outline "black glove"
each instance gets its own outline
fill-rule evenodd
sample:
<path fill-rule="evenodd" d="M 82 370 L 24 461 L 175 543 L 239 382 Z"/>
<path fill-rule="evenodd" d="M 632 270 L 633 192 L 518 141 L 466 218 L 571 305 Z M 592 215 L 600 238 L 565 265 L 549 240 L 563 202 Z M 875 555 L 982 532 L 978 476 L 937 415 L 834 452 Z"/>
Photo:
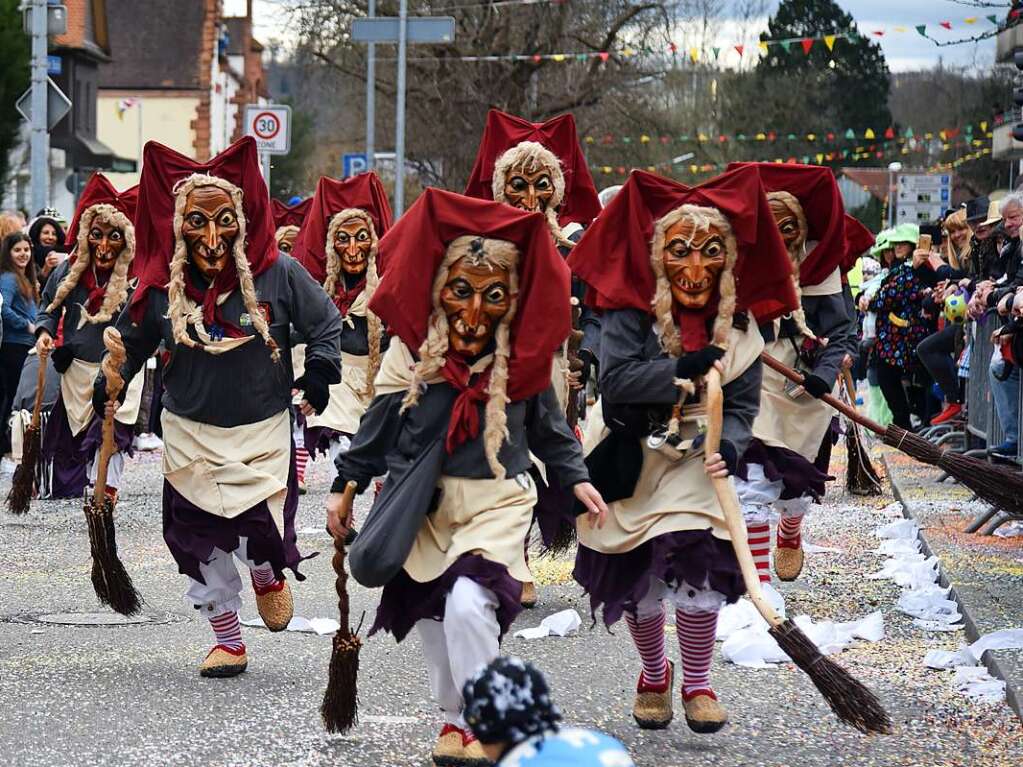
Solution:
<path fill-rule="evenodd" d="M 718 452 L 722 457 L 728 469 L 729 473 L 734 475 L 736 469 L 738 458 L 736 449 L 733 443 L 722 438 L 719 445 Z"/>
<path fill-rule="evenodd" d="M 804 375 L 803 387 L 813 397 L 819 399 L 825 395 L 831 393 L 833 387 L 828 385 L 827 382 L 818 376 L 811 374 Z"/>
<path fill-rule="evenodd" d="M 303 391 L 305 400 L 313 407 L 317 414 L 323 413 L 329 401 L 329 386 L 341 380 L 334 367 L 324 360 L 314 359 L 307 362 L 304 374 L 294 381 L 294 387 Z"/>
<path fill-rule="evenodd" d="M 709 371 L 713 364 L 724 356 L 725 351 L 717 346 L 709 345 L 698 351 L 686 354 L 678 359 L 676 365 L 676 378 L 693 380 Z"/>
<path fill-rule="evenodd" d="M 50 356 L 56 371 L 61 374 L 65 373 L 75 358 L 75 350 L 73 344 L 65 344 L 53 349 Z"/>
<path fill-rule="evenodd" d="M 587 349 L 580 349 L 577 356 L 582 365 L 580 372 L 580 383 L 584 389 L 587 385 L 591 375 L 591 371 L 596 367 L 596 361 L 595 357 L 591 351 Z"/>

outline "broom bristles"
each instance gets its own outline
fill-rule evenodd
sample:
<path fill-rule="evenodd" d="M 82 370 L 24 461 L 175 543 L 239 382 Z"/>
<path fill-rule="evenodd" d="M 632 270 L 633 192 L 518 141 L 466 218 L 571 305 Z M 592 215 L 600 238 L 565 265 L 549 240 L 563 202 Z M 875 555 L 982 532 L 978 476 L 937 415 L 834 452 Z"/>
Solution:
<path fill-rule="evenodd" d="M 549 556 L 554 557 L 569 553 L 577 541 L 576 528 L 573 523 L 563 519 L 559 521 L 557 530 L 549 546 L 545 547 L 543 553 Z"/>
<path fill-rule="evenodd" d="M 822 654 L 806 634 L 791 619 L 768 630 L 782 649 L 800 669 L 806 673 L 838 718 L 843 722 L 866 734 L 891 732 L 891 720 L 875 694 L 839 665 Z"/>
<path fill-rule="evenodd" d="M 116 538 L 112 506 L 109 499 L 105 499 L 103 509 L 98 511 L 89 503 L 86 507 L 91 554 L 93 561 L 91 579 L 96 595 L 101 602 L 120 614 L 128 616 L 141 612 L 142 600 L 131 579 L 117 555 Z"/>
<path fill-rule="evenodd" d="M 357 682 L 361 641 L 358 636 L 348 633 L 344 626 L 347 635 L 343 637 L 341 629 L 335 634 L 328 676 L 328 681 L 320 711 L 326 731 L 333 733 L 346 734 L 358 723 L 358 705 Z"/>
<path fill-rule="evenodd" d="M 865 496 L 880 495 L 882 491 L 882 483 L 871 462 L 858 430 L 855 424 L 850 423 L 846 433 L 847 459 L 847 489 L 851 494 Z"/>
<path fill-rule="evenodd" d="M 6 500 L 9 511 L 13 514 L 20 515 L 28 512 L 33 494 L 35 482 L 35 473 L 41 448 L 40 443 L 40 428 L 29 426 L 24 434 L 22 460 L 15 470 L 12 480 L 12 484 Z"/>

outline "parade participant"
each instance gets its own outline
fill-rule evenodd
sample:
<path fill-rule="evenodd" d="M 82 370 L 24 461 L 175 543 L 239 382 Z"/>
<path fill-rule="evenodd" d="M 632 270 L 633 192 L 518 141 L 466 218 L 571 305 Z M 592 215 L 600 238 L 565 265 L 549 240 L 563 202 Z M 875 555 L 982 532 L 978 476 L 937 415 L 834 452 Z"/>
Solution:
<path fill-rule="evenodd" d="M 106 177 L 95 173 L 84 188 L 65 242 L 72 255 L 53 270 L 43 291 L 36 333 L 36 351 L 42 355 L 53 351 L 53 364 L 60 377 L 60 394 L 49 417 L 42 443 L 42 457 L 52 463 L 51 498 L 81 498 L 85 489 L 96 482 L 97 459 L 102 440 L 102 414 L 94 411 L 92 403 L 93 383 L 106 350 L 102 331 L 114 322 L 131 295 L 133 284 L 131 273 L 136 247 L 134 224 L 137 188 L 119 194 Z M 115 452 L 107 465 L 107 493 L 115 499 L 122 478 L 125 455 L 131 455 L 135 424 L 142 399 L 144 376 L 132 378 L 115 417 Z"/>
<path fill-rule="evenodd" d="M 384 330 L 380 321 L 367 307 L 379 280 L 378 241 L 391 226 L 391 211 L 383 185 L 374 173 L 364 173 L 343 181 L 321 177 L 293 254 L 323 288 L 341 315 L 341 382 L 332 386 L 329 406 L 322 414 L 304 413 L 303 442 L 310 454 L 327 453 L 333 461 L 347 446 L 373 396 L 373 381 L 379 368 L 384 339 Z"/>
<path fill-rule="evenodd" d="M 276 199 L 271 199 L 271 203 L 275 229 L 275 240 L 280 250 L 285 253 L 291 254 L 301 227 L 307 215 L 312 203 L 312 198 L 302 199 L 295 196 L 287 204 Z"/>
<path fill-rule="evenodd" d="M 543 675 L 532 665 L 515 657 L 500 657 L 478 671 L 463 687 L 463 696 L 466 701 L 466 719 L 490 759 L 497 765 L 525 767 L 635 767 L 623 744 L 603 732 L 561 726 L 562 714 L 552 700 L 549 688 Z"/>
<path fill-rule="evenodd" d="M 608 628 L 624 615 L 642 662 L 633 713 L 640 728 L 661 729 L 671 723 L 674 667 L 665 657 L 665 602 L 672 604 L 682 661 L 682 697 L 687 725 L 697 733 L 716 732 L 728 719 L 709 681 L 718 613 L 724 603 L 735 601 L 745 590 L 724 517 L 710 478 L 730 475 L 749 442 L 760 399 L 762 339 L 754 323 L 772 319 L 798 306 L 787 271 L 789 261 L 755 169 L 739 169 L 692 188 L 636 170 L 569 256 L 569 267 L 592 287 L 587 301 L 603 311 L 600 370 L 603 425 L 588 430 L 586 448 L 590 473 L 610 508 L 608 523 L 598 531 L 581 525 L 574 577 L 587 590 L 594 615 L 600 606 Z M 724 384 L 724 421 L 720 452 L 707 456 L 703 451 L 703 430 L 708 422 L 703 377 L 712 367 L 721 371 Z"/>
<path fill-rule="evenodd" d="M 394 333 L 376 382 L 376 395 L 347 451 L 337 459 L 338 475 L 328 502 L 328 526 L 336 539 L 347 534 L 341 491 L 350 480 L 363 491 L 374 476 L 388 476 L 350 557 L 353 577 L 361 578 L 355 550 L 369 540 L 374 518 L 382 519 L 388 538 L 401 537 L 400 527 L 410 528 L 409 547 L 385 585 L 371 633 L 383 629 L 402 641 L 414 626 L 420 634 L 434 696 L 446 720 L 433 752 L 436 764 L 485 764 L 484 755 L 462 718 L 462 686 L 479 666 L 497 657 L 501 638 L 519 611 L 522 582 L 529 578 L 522 546 L 537 495 L 529 473 L 531 450 L 550 467 L 598 522 L 607 509 L 588 480 L 580 445 L 566 423 L 549 383 L 552 358 L 569 332 L 569 272 L 553 245 L 544 218 L 490 202 L 429 188 L 380 243 L 380 257 L 387 267 L 369 308 Z M 402 485 L 429 489 L 424 505 L 434 500 L 428 511 L 388 502 Z"/>
<path fill-rule="evenodd" d="M 791 279 L 802 302 L 798 310 L 761 327 L 767 354 L 804 373 L 807 382 L 799 389 L 773 370 L 764 370 L 760 410 L 753 427 L 753 440 L 739 463 L 736 486 L 747 524 L 748 538 L 761 581 L 770 582 L 770 523 L 773 510 L 779 515 L 774 552 L 774 569 L 781 581 L 793 581 L 802 570 L 804 559 L 801 534 L 803 520 L 811 505 L 824 496 L 828 465 L 814 465 L 824 441 L 828 439 L 834 411 L 818 398 L 834 391 L 844 358 L 857 354 L 856 318 L 851 296 L 843 286 L 842 273 L 857 258 L 848 251 L 859 248 L 859 237 L 847 239 L 855 230 L 847 225 L 841 196 L 832 171 L 827 167 L 768 163 L 734 163 L 730 167 L 754 167 L 760 174 L 773 215 L 789 255 Z"/>
<path fill-rule="evenodd" d="M 541 212 L 546 218 L 556 245 L 566 254 L 602 208 L 578 138 L 574 118 L 570 113 L 543 123 L 534 123 L 492 108 L 488 115 L 474 167 L 465 191 L 466 195 L 503 202 L 522 210 Z M 599 354 L 600 325 L 598 315 L 587 307 L 582 308 L 578 325 L 583 334 L 574 356 L 578 358 L 577 373 L 570 376 L 571 363 L 567 347 L 556 357 L 552 381 L 562 409 L 567 408 L 568 398 L 586 386 Z M 571 495 L 556 492 L 557 481 L 546 477 L 546 468 L 538 463 L 535 473 L 539 492 L 537 516 L 545 544 L 551 545 L 566 517 L 571 525 Z M 537 600 L 535 584 L 529 580 L 524 587 L 522 601 L 525 606 L 533 607 Z M 585 291 L 585 285 L 573 278 L 572 294 L 581 302 Z"/>
<path fill-rule="evenodd" d="M 164 371 L 163 415 L 163 536 L 180 571 L 190 579 L 186 598 L 209 620 L 217 641 L 200 666 L 201 676 L 226 677 L 243 672 L 248 664 L 238 620 L 242 583 L 233 561 L 235 557 L 248 567 L 259 613 L 269 630 L 282 631 L 292 618 L 292 596 L 283 571 L 288 567 L 301 579 L 294 524 L 297 494 L 289 434 L 292 385 L 304 391 L 307 403 L 321 412 L 327 405 L 330 384 L 338 381 L 340 320 L 332 304 L 300 265 L 277 250 L 267 194 L 254 139 L 245 137 L 206 163 L 198 163 L 153 141 L 146 144 L 136 224 L 138 286 L 117 324 L 128 354 L 121 374 L 130 381 L 162 341 L 169 355 Z M 289 328 L 295 326 L 307 339 L 305 376 L 292 382 Z M 103 375 L 97 378 L 92 401 L 99 411 L 106 399 Z"/>

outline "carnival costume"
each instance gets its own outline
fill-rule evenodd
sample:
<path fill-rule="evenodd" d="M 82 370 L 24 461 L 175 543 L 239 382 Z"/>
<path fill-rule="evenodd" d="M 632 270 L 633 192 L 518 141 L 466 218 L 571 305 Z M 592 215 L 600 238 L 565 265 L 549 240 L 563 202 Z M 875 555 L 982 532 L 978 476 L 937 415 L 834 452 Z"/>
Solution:
<path fill-rule="evenodd" d="M 285 203 L 276 199 L 271 199 L 271 204 L 275 230 L 275 240 L 280 250 L 285 253 L 291 254 L 302 225 L 312 204 L 312 198 L 307 198 L 291 204 Z"/>
<path fill-rule="evenodd" d="M 522 210 L 541 212 L 545 216 L 552 236 L 562 255 L 566 255 L 602 208 L 578 138 L 574 116 L 565 114 L 543 123 L 534 123 L 492 108 L 488 113 L 480 146 L 465 193 L 469 196 L 502 202 Z M 559 493 L 557 480 L 548 481 L 546 468 L 537 460 L 534 475 L 538 489 L 537 517 L 544 545 L 552 545 L 562 524 L 573 524 L 571 494 Z M 577 353 L 581 368 L 578 385 L 584 388 L 599 355 L 600 323 L 598 315 L 588 307 L 583 307 L 578 321 L 582 336 Z M 563 348 L 554 361 L 552 382 L 561 407 L 565 411 L 570 396 L 574 396 L 569 384 L 570 361 L 567 348 Z M 535 584 L 530 579 L 524 586 L 522 600 L 524 606 L 531 607 L 537 603 Z M 586 288 L 580 281 L 572 279 L 571 294 L 581 303 Z"/>
<path fill-rule="evenodd" d="M 568 427 L 551 386 L 551 360 L 569 332 L 569 271 L 555 249 L 542 216 L 429 188 L 380 243 L 380 256 L 387 268 L 369 307 L 394 334 L 377 378 L 375 397 L 347 451 L 337 459 L 336 493 L 352 480 L 362 492 L 374 476 L 388 475 L 350 556 L 353 577 L 368 585 L 385 584 L 372 631 L 389 631 L 401 642 L 414 626 L 420 634 L 434 695 L 446 721 L 433 754 L 438 764 L 482 764 L 482 754 L 463 721 L 461 687 L 475 670 L 498 655 L 499 641 L 519 611 L 522 582 L 530 578 L 522 546 L 536 499 L 529 451 L 538 455 L 568 488 L 589 482 L 580 444 Z M 380 560 L 372 545 L 374 528 L 381 528 L 382 548 L 407 533 L 408 547 L 396 554 L 394 568 L 374 581 L 364 574 Z M 399 499 L 402 486 L 427 490 L 421 506 L 415 508 Z"/>
<path fill-rule="evenodd" d="M 718 612 L 725 602 L 734 602 L 745 590 L 724 517 L 705 466 L 703 435 L 707 419 L 703 375 L 718 361 L 723 369 L 724 399 L 721 458 L 730 473 L 751 439 L 751 428 L 759 406 L 763 341 L 753 322 L 771 320 L 798 305 L 786 272 L 789 263 L 756 171 L 745 169 L 725 174 L 693 189 L 639 170 L 634 173 L 569 256 L 569 267 L 591 286 L 588 303 L 603 311 L 600 370 L 601 408 L 592 410 L 585 443 L 588 468 L 612 512 L 603 530 L 578 526 L 579 546 L 574 574 L 609 627 L 624 615 L 643 664 L 633 714 L 641 728 L 661 729 L 671 722 L 674 666 L 665 659 L 665 601 L 673 606 L 682 660 L 682 696 L 689 728 L 702 733 L 717 731 L 728 720 L 713 691 L 709 678 Z"/>
<path fill-rule="evenodd" d="M 793 581 L 801 571 L 804 559 L 801 538 L 801 523 L 812 503 L 823 498 L 829 461 L 818 461 L 819 452 L 829 458 L 834 411 L 818 398 L 835 390 L 844 359 L 856 355 L 857 345 L 855 311 L 842 273 L 849 268 L 846 218 L 838 186 L 830 169 L 817 166 L 762 163 L 736 163 L 729 167 L 751 167 L 759 171 L 776 223 L 790 257 L 790 274 L 802 304 L 798 310 L 761 326 L 768 354 L 807 376 L 802 392 L 770 368 L 764 371 L 760 410 L 753 428 L 753 439 L 738 466 L 736 486 L 746 520 L 749 544 L 762 582 L 770 582 L 770 523 L 773 509 L 779 515 L 774 560 L 776 574 L 782 581 Z"/>
<path fill-rule="evenodd" d="M 52 361 L 60 377 L 60 393 L 48 420 L 41 447 L 44 459 L 52 464 L 51 498 L 81 498 L 85 489 L 96 481 L 97 457 L 102 440 L 102 413 L 95 413 L 92 402 L 92 385 L 106 351 L 103 341 L 103 330 L 114 322 L 133 291 L 132 269 L 136 250 L 135 229 L 132 221 L 136 210 L 137 188 L 118 193 L 105 176 L 94 174 L 85 186 L 65 241 L 72 255 L 53 270 L 44 288 L 41 301 L 42 310 L 37 319 L 37 345 L 57 342 Z M 106 479 L 108 492 L 115 496 L 123 473 L 125 455 L 130 455 L 143 389 L 143 375 L 132 378 L 114 420 L 116 452 L 111 456 Z"/>
<path fill-rule="evenodd" d="M 321 177 L 293 254 L 323 288 L 341 315 L 341 383 L 332 385 L 329 407 L 320 414 L 303 418 L 303 444 L 310 454 L 328 454 L 333 462 L 347 447 L 373 397 L 373 381 L 380 367 L 382 351 L 386 348 L 384 329 L 380 321 L 367 307 L 379 282 L 378 251 L 379 240 L 391 226 L 391 212 L 384 187 L 375 173 L 365 173 L 342 181 Z"/>
<path fill-rule="evenodd" d="M 245 137 L 208 162 L 198 163 L 153 141 L 145 145 L 136 233 L 138 287 L 118 322 L 127 352 L 123 375 L 129 381 L 162 341 L 167 350 L 163 398 L 163 537 L 188 584 L 187 598 L 210 622 L 218 641 L 199 669 L 202 676 L 232 676 L 246 669 L 247 659 L 238 622 L 242 584 L 233 557 L 245 564 L 252 578 L 258 611 L 269 630 L 284 630 L 292 616 L 292 598 L 283 570 L 289 567 L 301 581 L 294 521 L 298 504 L 289 417 L 293 384 L 317 410 L 326 408 L 330 384 L 338 380 L 340 320 L 334 307 L 300 264 L 277 250 L 267 194 L 254 141 Z M 292 381 L 289 330 L 293 325 L 307 340 L 305 376 Z M 100 375 L 95 385 L 94 402 L 105 400 L 105 382 Z"/>

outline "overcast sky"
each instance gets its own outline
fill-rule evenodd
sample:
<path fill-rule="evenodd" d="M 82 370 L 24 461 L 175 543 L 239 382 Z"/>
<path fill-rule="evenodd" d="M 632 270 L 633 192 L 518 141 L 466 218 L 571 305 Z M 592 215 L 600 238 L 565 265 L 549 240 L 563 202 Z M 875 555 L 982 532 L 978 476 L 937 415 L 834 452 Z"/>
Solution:
<path fill-rule="evenodd" d="M 895 71 L 933 67 L 941 60 L 953 66 L 988 66 L 994 61 L 994 38 L 977 43 L 968 43 L 940 48 L 917 33 L 915 26 L 926 23 L 929 35 L 940 41 L 956 40 L 975 35 L 992 28 L 986 16 L 992 14 L 1004 16 L 1005 8 L 976 7 L 969 0 L 839 0 L 839 4 L 856 19 L 860 32 L 869 35 L 874 29 L 886 29 L 885 36 L 876 39 L 880 41 L 890 68 Z M 285 18 L 280 10 L 281 0 L 255 0 L 256 34 L 261 41 L 266 42 L 274 38 L 288 40 L 287 30 L 282 28 Z M 722 47 L 728 49 L 738 41 L 733 24 L 722 25 L 719 41 Z M 246 0 L 225 0 L 225 10 L 228 15 L 244 14 Z M 951 21 L 953 28 L 950 32 L 938 26 L 940 21 Z M 964 19 L 974 16 L 979 19 L 974 25 L 965 25 Z M 895 32 L 894 27 L 905 26 L 906 32 Z M 766 28 L 766 18 L 759 28 Z"/>

